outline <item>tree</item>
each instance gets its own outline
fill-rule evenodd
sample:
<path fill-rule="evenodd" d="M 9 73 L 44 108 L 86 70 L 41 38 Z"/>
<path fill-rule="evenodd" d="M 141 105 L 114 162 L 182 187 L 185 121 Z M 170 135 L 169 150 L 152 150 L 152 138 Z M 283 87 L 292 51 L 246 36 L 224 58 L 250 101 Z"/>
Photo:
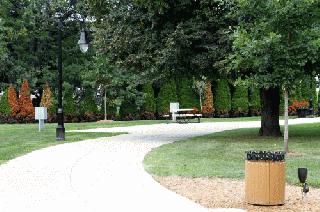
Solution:
<path fill-rule="evenodd" d="M 200 110 L 202 113 L 203 109 L 203 102 L 202 104 L 204 94 L 206 87 L 206 79 L 207 78 L 203 77 L 202 76 L 200 80 L 196 80 L 194 77 L 193 82 L 193 87 L 197 93 L 199 97 Z"/>
<path fill-rule="evenodd" d="M 169 113 L 170 106 L 170 102 L 177 102 L 178 100 L 175 82 L 172 80 L 167 82 L 161 87 L 160 92 L 157 99 L 157 112 L 160 114 L 164 114 Z"/>
<path fill-rule="evenodd" d="M 235 112 L 233 113 L 239 114 L 237 115 L 243 114 L 248 112 L 249 103 L 248 98 L 248 86 L 246 85 L 240 84 L 236 84 L 234 93 L 232 97 L 232 110 Z"/>
<path fill-rule="evenodd" d="M 261 96 L 262 110 L 260 134 L 263 136 L 280 136 L 279 116 L 280 90 L 285 89 L 286 94 L 306 75 L 311 75 L 316 71 L 315 68 L 319 62 L 319 28 L 315 26 L 319 24 L 319 17 L 317 1 L 310 0 L 296 1 L 287 0 L 277 1 L 269 0 L 265 1 L 243 0 L 238 0 L 235 14 L 239 21 L 239 26 L 235 30 L 233 36 L 233 52 L 229 58 L 231 67 L 240 75 L 246 77 L 251 78 L 255 85 L 261 88 Z"/>
<path fill-rule="evenodd" d="M 79 110 L 75 100 L 74 97 L 74 90 L 72 86 L 70 84 L 64 83 L 64 96 L 63 94 L 64 99 L 63 104 L 64 114 L 67 115 L 72 116 L 77 115 L 79 114 Z"/>
<path fill-rule="evenodd" d="M 8 89 L 8 102 L 10 106 L 11 114 L 12 116 L 16 116 L 19 112 L 20 111 L 20 107 L 19 103 L 17 99 L 17 95 L 15 90 L 13 86 L 13 85 L 10 84 L 9 88 Z"/>
<path fill-rule="evenodd" d="M 260 92 L 258 88 L 250 86 L 248 90 L 249 108 L 249 115 L 259 115 L 261 110 Z"/>
<path fill-rule="evenodd" d="M 4 93 L 0 99 L 0 114 L 9 115 L 11 114 L 11 111 L 10 106 L 8 100 L 8 89 L 6 89 Z"/>
<path fill-rule="evenodd" d="M 119 65 L 129 70 L 149 77 L 158 79 L 175 76 L 179 77 L 187 74 L 199 76 L 202 75 L 216 75 L 218 72 L 217 63 L 224 58 L 226 52 L 230 51 L 230 45 L 228 37 L 229 26 L 233 23 L 229 16 L 225 16 L 231 9 L 233 5 L 231 1 L 214 1 L 206 0 L 200 1 L 186 0 L 168 1 L 170 0 L 158 1 L 108 1 L 90 0 L 92 14 L 97 14 L 98 20 L 96 24 L 97 31 L 96 36 L 96 47 L 99 52 L 103 52 L 110 63 Z"/>
<path fill-rule="evenodd" d="M 54 105 L 52 93 L 48 82 L 46 82 L 46 83 L 43 90 L 40 106 L 42 107 L 46 107 L 49 113 L 50 112 L 52 111 L 52 107 L 54 107 Z"/>
<path fill-rule="evenodd" d="M 84 90 L 83 95 L 82 101 L 80 103 L 80 112 L 83 114 L 96 114 L 98 111 L 97 104 L 95 102 L 94 97 L 94 93 L 92 89 L 88 88 Z"/>
<path fill-rule="evenodd" d="M 229 84 L 227 80 L 223 79 L 217 81 L 217 85 L 215 99 L 215 109 L 219 116 L 220 115 L 224 115 L 228 114 L 231 109 L 231 96 Z"/>
<path fill-rule="evenodd" d="M 214 111 L 213 99 L 212 86 L 211 81 L 209 80 L 206 81 L 206 86 L 204 96 L 205 98 L 204 103 L 202 109 L 202 113 L 206 115 L 207 116 L 211 117 Z"/>
<path fill-rule="evenodd" d="M 198 98 L 193 89 L 192 88 L 193 81 L 190 79 L 186 78 L 182 78 L 178 80 L 176 84 L 177 88 L 178 101 L 181 108 L 196 108 L 198 111 L 200 107 L 199 106 Z"/>
<path fill-rule="evenodd" d="M 143 86 L 143 92 L 145 95 L 143 110 L 146 112 L 150 112 L 155 113 L 156 111 L 156 100 L 154 96 L 154 92 L 153 90 L 152 83 L 151 85 L 150 83 Z"/>
<path fill-rule="evenodd" d="M 23 80 L 22 87 L 21 85 L 19 96 L 19 103 L 20 109 L 19 114 L 20 116 L 25 118 L 26 117 L 30 117 L 30 118 L 34 116 L 34 108 L 32 104 L 31 98 L 29 85 L 28 80 Z"/>

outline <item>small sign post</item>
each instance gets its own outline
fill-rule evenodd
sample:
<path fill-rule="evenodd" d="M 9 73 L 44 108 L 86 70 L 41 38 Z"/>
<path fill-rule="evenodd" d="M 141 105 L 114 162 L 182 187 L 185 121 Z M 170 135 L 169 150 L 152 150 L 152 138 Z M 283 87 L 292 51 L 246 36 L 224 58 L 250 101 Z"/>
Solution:
<path fill-rule="evenodd" d="M 39 120 L 39 131 L 40 133 L 43 128 L 44 130 L 44 120 L 47 120 L 47 108 L 45 107 L 35 107 L 35 120 Z"/>

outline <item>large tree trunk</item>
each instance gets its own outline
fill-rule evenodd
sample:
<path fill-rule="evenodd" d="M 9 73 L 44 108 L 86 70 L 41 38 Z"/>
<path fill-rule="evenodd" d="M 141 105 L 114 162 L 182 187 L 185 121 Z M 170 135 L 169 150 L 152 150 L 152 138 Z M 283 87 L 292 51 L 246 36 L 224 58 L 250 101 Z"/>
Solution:
<path fill-rule="evenodd" d="M 277 137 L 281 136 L 281 134 L 279 122 L 279 115 L 280 95 L 279 88 L 270 88 L 268 89 L 261 89 L 260 91 L 261 103 L 261 127 L 259 132 L 261 136 L 273 136 Z"/>

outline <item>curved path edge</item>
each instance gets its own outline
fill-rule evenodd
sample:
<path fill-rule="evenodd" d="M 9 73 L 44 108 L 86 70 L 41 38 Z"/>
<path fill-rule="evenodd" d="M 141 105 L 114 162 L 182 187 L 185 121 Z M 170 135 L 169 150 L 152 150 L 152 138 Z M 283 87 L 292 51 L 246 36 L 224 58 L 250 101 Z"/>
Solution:
<path fill-rule="evenodd" d="M 226 130 L 241 128 L 259 127 L 260 122 L 221 122 L 217 123 L 183 124 L 166 124 L 144 125 L 127 127 L 105 128 L 86 130 L 92 132 L 128 132 L 129 134 L 59 145 L 35 151 L 10 161 L 0 166 L 0 212 L 28 211 L 32 212 L 43 211 L 84 211 L 88 212 L 95 211 L 207 211 L 209 210 L 183 197 L 168 190 L 155 181 L 144 169 L 142 163 L 145 155 L 152 149 L 164 144 L 188 138 Z M 309 123 L 320 122 L 319 118 L 312 119 L 300 119 L 290 120 L 290 124 Z M 236 209 L 216 209 L 211 211 L 239 211 Z"/>

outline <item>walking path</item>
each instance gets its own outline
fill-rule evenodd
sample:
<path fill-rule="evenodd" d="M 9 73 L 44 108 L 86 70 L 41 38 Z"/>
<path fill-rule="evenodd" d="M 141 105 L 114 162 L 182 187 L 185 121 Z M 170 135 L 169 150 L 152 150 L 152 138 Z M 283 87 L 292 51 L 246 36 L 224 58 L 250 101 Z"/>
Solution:
<path fill-rule="evenodd" d="M 187 138 L 225 130 L 240 128 L 259 127 L 260 122 L 222 122 L 218 123 L 182 124 L 162 124 L 125 127 L 95 129 L 86 131 L 97 132 L 128 132 L 129 134 L 59 145 L 36 151 L 10 161 L 0 166 L 0 212 L 26 211 L 38 212 L 49 211 L 62 212 L 67 211 L 88 212 L 99 211 L 103 212 L 124 211 L 136 211 L 141 212 L 148 211 L 160 211 L 164 212 L 179 211 L 209 211 L 197 204 L 166 189 L 159 184 L 148 174 L 144 170 L 142 162 L 144 157 L 151 149 L 167 143 Z M 290 124 L 320 122 L 318 118 L 312 119 L 302 119 L 290 120 Z M 217 209 L 213 211 L 239 211 L 235 209 Z"/>

